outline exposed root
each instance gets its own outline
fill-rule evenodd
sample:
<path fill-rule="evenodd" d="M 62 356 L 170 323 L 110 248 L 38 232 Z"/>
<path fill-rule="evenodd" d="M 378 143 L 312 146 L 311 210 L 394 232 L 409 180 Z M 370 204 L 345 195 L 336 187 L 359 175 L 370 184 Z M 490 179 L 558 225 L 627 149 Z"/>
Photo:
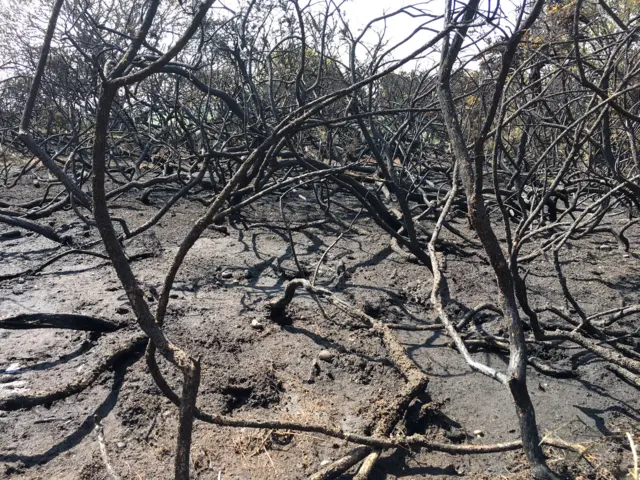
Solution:
<path fill-rule="evenodd" d="M 386 406 L 382 412 L 382 417 L 377 426 L 374 432 L 374 436 L 390 436 L 398 422 L 402 419 L 412 400 L 417 396 L 424 392 L 428 381 L 426 376 L 412 375 L 408 377 L 408 383 L 400 394 L 391 403 Z M 353 480 L 366 480 L 381 454 L 381 449 L 376 449 L 367 456 Z"/>
<path fill-rule="evenodd" d="M 14 395 L 6 398 L 0 399 L 0 410 L 10 411 L 42 405 L 47 405 L 71 396 L 80 392 L 90 387 L 98 378 L 104 372 L 121 362 L 129 355 L 143 347 L 147 341 L 147 337 L 137 334 L 127 340 L 124 344 L 120 344 L 77 379 L 53 391 L 47 392 L 40 391 L 29 394 L 24 394 Z"/>
<path fill-rule="evenodd" d="M 101 253 L 80 249 L 69 249 L 71 250 L 66 250 L 52 257 L 36 267 L 20 272 L 3 275 L 0 275 L 0 281 L 4 281 L 27 276 L 33 276 L 59 260 L 69 255 L 87 255 L 106 260 L 108 261 L 109 257 Z M 130 262 L 141 260 L 155 256 L 154 252 L 143 252 L 129 257 Z"/>
<path fill-rule="evenodd" d="M 570 340 L 613 364 L 628 370 L 636 374 L 640 374 L 640 362 L 626 357 L 614 349 L 602 347 L 596 342 L 587 338 L 576 331 L 572 331 L 565 334 Z"/>
<path fill-rule="evenodd" d="M 103 433 L 103 427 L 97 420 L 95 430 L 96 431 L 101 454 L 102 459 L 106 469 L 109 476 L 112 480 L 120 480 L 121 477 L 117 474 L 115 470 L 111 464 L 109 460 L 106 444 Z"/>
<path fill-rule="evenodd" d="M 620 320 L 630 315 L 635 314 L 640 312 L 640 307 L 639 303 L 634 305 L 626 306 L 619 308 L 603 312 L 593 315 L 588 318 L 591 322 L 594 319 L 606 316 L 603 320 L 598 320 L 597 326 L 606 328 L 611 326 Z"/>
<path fill-rule="evenodd" d="M 372 470 L 380 456 L 382 450 L 377 449 L 366 457 L 359 469 L 357 473 L 353 478 L 353 480 L 367 480 Z"/>
<path fill-rule="evenodd" d="M 317 228 L 325 225 L 329 222 L 325 219 L 313 221 L 302 224 L 290 225 L 289 228 L 292 231 L 298 232 L 307 229 Z M 272 230 L 287 230 L 287 225 L 283 226 L 275 224 L 264 222 L 246 225 L 248 229 L 264 228 Z"/>
<path fill-rule="evenodd" d="M 470 323 L 479 312 L 486 310 L 492 311 L 502 316 L 502 310 L 496 306 L 490 303 L 483 303 L 478 305 L 468 312 L 465 315 L 455 326 L 456 330 L 460 331 Z"/>
<path fill-rule="evenodd" d="M 390 242 L 390 246 L 393 251 L 401 258 L 407 262 L 414 263 L 418 263 L 421 261 L 412 254 L 403 250 L 396 238 L 392 238 Z"/>
<path fill-rule="evenodd" d="M 528 357 L 527 362 L 537 370 L 543 374 L 558 378 L 573 378 L 577 376 L 576 372 L 572 370 L 564 370 L 552 367 L 536 357 Z M 481 339 L 465 339 L 464 341 L 466 346 L 469 347 L 486 348 L 508 353 L 509 350 L 508 343 L 487 336 Z M 449 346 L 454 347 L 453 342 Z"/>
<path fill-rule="evenodd" d="M 577 376 L 576 372 L 572 370 L 564 370 L 555 368 L 545 363 L 539 359 L 535 357 L 531 357 L 527 359 L 529 364 L 533 366 L 538 371 L 547 375 L 558 378 L 573 378 Z"/>
<path fill-rule="evenodd" d="M 246 419 L 210 414 L 201 410 L 196 407 L 194 415 L 196 419 L 219 426 L 230 427 L 294 431 L 320 434 L 370 448 L 390 449 L 395 448 L 423 448 L 429 451 L 437 451 L 457 455 L 495 453 L 521 449 L 523 443 L 519 440 L 505 443 L 481 445 L 439 443 L 431 441 L 423 435 L 384 437 L 369 436 L 346 432 L 338 427 L 288 421 L 257 419 Z M 180 402 L 180 397 L 175 393 L 164 379 L 155 360 L 153 345 L 149 344 L 146 359 L 155 382 L 165 396 L 177 406 Z M 580 453 L 584 447 L 555 439 L 545 438 L 541 444 L 574 451 Z"/>
<path fill-rule="evenodd" d="M 272 315 L 275 307 L 275 311 L 282 314 L 285 307 L 293 298 L 295 291 L 299 286 L 304 287 L 309 293 L 317 293 L 324 296 L 334 305 L 356 318 L 364 322 L 380 335 L 385 346 L 394 364 L 407 381 L 407 385 L 396 397 L 393 401 L 388 404 L 380 414 L 380 420 L 374 432 L 374 436 L 389 436 L 403 416 L 412 400 L 425 390 L 428 380 L 422 371 L 408 357 L 405 350 L 385 324 L 369 316 L 345 302 L 339 299 L 325 289 L 316 289 L 306 280 L 298 279 L 290 282 L 286 285 L 284 296 L 269 303 Z M 379 448 L 368 454 L 361 468 L 355 478 L 361 480 L 366 479 L 382 451 Z M 352 466 L 349 462 L 345 462 L 346 470 Z"/>
<path fill-rule="evenodd" d="M 308 478 L 311 480 L 329 480 L 335 478 L 348 470 L 355 465 L 362 461 L 371 451 L 371 449 L 367 447 L 360 447 L 353 450 L 345 456 L 327 465 Z"/>
<path fill-rule="evenodd" d="M 16 330 L 33 329 L 42 329 L 49 328 L 106 333 L 115 331 L 123 328 L 125 324 L 113 322 L 94 317 L 84 315 L 68 314 L 59 314 L 36 313 L 32 314 L 20 314 L 15 316 L 0 320 L 0 328 Z"/>
<path fill-rule="evenodd" d="M 366 478 L 381 451 L 388 449 L 403 448 L 423 448 L 429 451 L 437 451 L 457 455 L 494 453 L 522 449 L 522 441 L 483 445 L 455 444 L 433 442 L 423 435 L 399 436 L 389 436 L 396 424 L 400 420 L 410 401 L 423 390 L 426 383 L 426 377 L 407 356 L 404 349 L 397 341 L 387 326 L 353 307 L 332 294 L 329 290 L 313 286 L 306 279 L 295 279 L 288 283 L 282 296 L 271 301 L 268 306 L 271 316 L 276 318 L 284 314 L 286 307 L 293 299 L 297 288 L 301 287 L 313 294 L 320 295 L 335 305 L 366 324 L 380 334 L 394 364 L 409 384 L 386 409 L 382 414 L 382 419 L 373 436 L 350 433 L 336 427 L 287 421 L 255 419 L 242 419 L 206 413 L 196 407 L 194 411 L 194 417 L 202 421 L 220 426 L 262 429 L 300 431 L 321 434 L 362 446 L 344 457 L 320 470 L 311 478 L 321 480 L 331 478 L 347 470 L 366 458 L 361 469 L 362 478 Z M 180 398 L 171 388 L 162 375 L 155 360 L 155 347 L 150 343 L 147 352 L 147 363 L 154 380 L 164 395 L 176 405 L 180 405 Z M 542 444 L 575 451 L 579 453 L 583 451 L 584 447 L 559 440 L 546 438 Z"/>
<path fill-rule="evenodd" d="M 615 373 L 615 374 L 623 379 L 628 383 L 634 386 L 640 390 L 640 377 L 617 365 L 607 365 L 606 368 L 611 371 Z"/>
<path fill-rule="evenodd" d="M 273 300 L 266 305 L 272 319 L 277 318 L 284 314 L 285 308 L 293 299 L 296 289 L 302 287 L 308 292 L 322 296 L 334 305 L 356 318 L 362 321 L 380 335 L 383 343 L 390 355 L 391 360 L 405 378 L 409 384 L 414 384 L 424 378 L 422 371 L 408 358 L 405 350 L 395 337 L 387 325 L 373 318 L 332 294 L 329 290 L 318 287 L 313 287 L 310 282 L 304 279 L 295 279 L 287 283 L 283 296 Z"/>
<path fill-rule="evenodd" d="M 17 216 L 12 216 L 0 214 L 0 223 L 4 223 L 16 227 L 31 231 L 43 236 L 55 242 L 62 244 L 70 243 L 70 239 L 65 237 L 65 238 L 60 237 L 52 228 L 25 219 Z"/>
<path fill-rule="evenodd" d="M 440 324 L 418 325 L 389 324 L 388 323 L 387 327 L 392 330 L 418 331 L 424 331 L 439 330 L 444 328 L 444 325 Z"/>
<path fill-rule="evenodd" d="M 28 269 L 25 271 L 4 275 L 0 275 L 0 281 L 18 278 L 25 276 L 31 276 L 36 274 L 57 261 L 69 255 L 78 254 L 88 255 L 100 258 L 108 261 L 108 256 L 88 250 L 74 249 L 70 250 L 66 250 L 56 255 L 34 268 Z"/>

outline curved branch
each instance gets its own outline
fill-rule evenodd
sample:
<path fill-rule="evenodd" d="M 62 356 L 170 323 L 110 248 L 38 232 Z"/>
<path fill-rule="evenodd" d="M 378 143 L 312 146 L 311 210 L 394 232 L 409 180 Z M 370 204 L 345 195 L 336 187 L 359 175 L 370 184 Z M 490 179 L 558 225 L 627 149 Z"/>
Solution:
<path fill-rule="evenodd" d="M 98 379 L 101 374 L 123 361 L 126 357 L 140 349 L 146 344 L 148 338 L 138 335 L 127 340 L 124 345 L 120 345 L 113 350 L 79 378 L 53 391 L 48 392 L 44 391 L 38 391 L 32 394 L 26 394 L 14 395 L 6 398 L 0 399 L 0 410 L 5 411 L 11 411 L 28 408 L 40 405 L 47 405 L 79 393 L 88 388 Z"/>
<path fill-rule="evenodd" d="M 80 331 L 100 332 L 102 333 L 113 332 L 124 327 L 125 323 L 118 323 L 90 316 L 75 314 L 60 314 L 34 313 L 32 314 L 21 314 L 0 320 L 0 328 L 12 330 L 39 329 L 64 329 Z"/>
<path fill-rule="evenodd" d="M 23 218 L 16 217 L 0 214 L 0 223 L 3 223 L 20 228 L 37 233 L 42 236 L 58 243 L 62 244 L 66 244 L 70 243 L 70 239 L 61 237 L 50 227 L 41 225 L 35 222 L 30 221 Z"/>

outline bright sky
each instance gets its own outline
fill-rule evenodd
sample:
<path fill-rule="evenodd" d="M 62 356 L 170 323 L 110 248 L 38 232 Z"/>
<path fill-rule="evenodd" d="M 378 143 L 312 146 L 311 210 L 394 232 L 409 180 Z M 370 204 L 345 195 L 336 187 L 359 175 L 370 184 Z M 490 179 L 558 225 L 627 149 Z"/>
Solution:
<path fill-rule="evenodd" d="M 348 0 L 341 8 L 350 24 L 355 35 L 373 19 L 407 6 L 416 5 L 422 9 L 434 15 L 443 15 L 445 8 L 445 0 Z M 386 25 L 379 21 L 375 28 L 378 32 L 385 28 L 385 36 L 390 46 L 404 39 L 423 23 L 427 21 L 427 17 L 413 18 L 405 13 L 386 19 Z M 422 31 L 417 34 L 406 43 L 397 49 L 396 58 L 401 58 L 411 53 L 434 37 L 434 33 L 429 31 Z M 481 9 L 495 8 L 497 2 L 510 19 L 515 19 L 523 0 L 481 0 Z M 458 9 L 467 2 L 464 0 L 452 0 Z M 438 28 L 442 27 L 442 22 L 436 22 L 428 26 L 432 28 Z M 415 67 L 415 61 L 405 67 L 410 68 Z M 370 42 L 376 39 L 375 35 L 369 35 Z"/>
<path fill-rule="evenodd" d="M 403 7 L 415 5 L 419 2 L 412 0 L 352 0 L 345 3 L 343 10 L 347 19 L 352 26 L 354 33 L 358 33 L 372 20 L 385 14 L 391 13 Z M 406 14 L 400 14 L 388 19 L 384 22 L 378 22 L 374 28 L 378 32 L 385 31 L 385 36 L 391 45 L 403 40 L 428 19 L 424 18 L 414 18 Z M 398 48 L 396 57 L 402 57 L 413 52 L 433 37 L 434 32 L 424 31 L 419 33 L 406 43 Z M 422 2 L 420 6 L 434 15 L 440 15 L 444 13 L 445 0 L 436 0 L 428 2 Z M 440 22 L 430 25 L 431 28 L 438 28 L 443 24 Z M 369 35 L 370 42 L 375 40 L 375 35 Z"/>
<path fill-rule="evenodd" d="M 346 0 L 340 9 L 351 28 L 353 35 L 357 36 L 367 23 L 375 18 L 394 11 L 406 6 L 416 5 L 434 15 L 443 15 L 446 0 Z M 388 19 L 384 22 L 378 22 L 363 39 L 370 44 L 375 43 L 377 39 L 376 34 L 385 30 L 385 38 L 390 46 L 404 39 L 423 23 L 429 19 L 425 18 L 412 18 L 409 14 L 403 13 Z M 430 31 L 421 31 L 395 51 L 393 57 L 401 58 L 412 52 L 433 38 L 434 32 Z M 500 2 L 501 7 L 511 18 L 515 18 L 515 13 L 523 0 L 482 0 L 481 4 L 485 10 L 489 6 L 495 8 L 496 2 Z M 214 4 L 214 9 L 220 13 L 222 3 L 236 11 L 239 5 L 246 6 L 250 0 L 217 0 Z M 299 0 L 302 9 L 310 4 L 312 10 L 323 11 L 325 7 L 325 0 Z M 0 5 L 19 4 L 23 2 L 23 7 L 31 2 L 37 3 L 43 0 L 0 0 Z M 359 59 L 366 55 L 366 51 L 362 46 L 356 51 Z M 439 29 L 443 23 L 439 22 L 433 22 L 429 27 Z M 467 0 L 452 0 L 460 8 Z M 404 67 L 409 69 L 415 67 L 415 61 Z M 421 65 L 431 64 L 433 60 L 428 60 Z"/>

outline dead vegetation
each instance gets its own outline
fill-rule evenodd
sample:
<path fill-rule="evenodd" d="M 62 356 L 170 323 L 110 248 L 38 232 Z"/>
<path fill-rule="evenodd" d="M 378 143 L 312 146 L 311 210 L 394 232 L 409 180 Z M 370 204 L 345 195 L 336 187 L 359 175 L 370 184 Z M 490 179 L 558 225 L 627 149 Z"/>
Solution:
<path fill-rule="evenodd" d="M 311 472 L 309 479 L 372 478 L 393 456 L 421 451 L 466 456 L 518 450 L 524 455 L 527 476 L 545 480 L 571 475 L 577 478 L 616 478 L 613 467 L 590 453 L 597 443 L 575 443 L 556 431 L 540 432 L 531 388 L 547 391 L 543 379 L 533 388 L 526 380 L 532 369 L 551 378 L 578 379 L 574 351 L 603 364 L 626 389 L 640 386 L 640 363 L 637 284 L 631 274 L 620 304 L 588 297 L 581 282 L 593 282 L 592 259 L 576 257 L 587 242 L 599 242 L 598 253 L 612 252 L 630 273 L 635 267 L 640 185 L 640 161 L 637 154 L 638 92 L 637 9 L 634 2 L 580 1 L 567 2 L 526 1 L 512 14 L 501 3 L 448 2 L 442 13 L 420 3 L 390 11 L 356 33 L 333 0 L 318 4 L 261 0 L 242 3 L 236 11 L 207 0 L 203 2 L 72 2 L 33 5 L 47 12 L 48 24 L 28 23 L 18 6 L 5 5 L 8 21 L 2 33 L 2 145 L 4 188 L 20 194 L 0 202 L 3 242 L 18 239 L 23 231 L 56 244 L 45 258 L 0 274 L 0 280 L 19 296 L 23 285 L 61 264 L 99 259 L 114 271 L 123 294 L 115 313 L 131 317 L 122 322 L 78 312 L 22 312 L 0 318 L 0 329 L 88 331 L 77 355 L 85 355 L 99 343 L 101 354 L 71 380 L 26 389 L 22 383 L 0 398 L 0 410 L 7 412 L 45 407 L 83 393 L 128 361 L 143 362 L 155 393 L 173 405 L 174 444 L 153 447 L 174 457 L 174 479 L 215 478 L 216 453 L 194 434 L 194 421 L 212 425 L 231 435 L 227 441 L 242 463 L 264 454 L 266 476 L 300 478 L 302 471 L 277 466 L 271 452 L 308 435 L 336 444 L 341 453 Z M 263 361 L 241 374 L 214 358 L 220 352 L 242 357 L 241 345 L 255 338 L 219 325 L 220 335 L 190 327 L 184 295 L 259 281 L 267 268 L 278 282 L 245 311 L 254 312 L 249 331 L 260 339 L 299 328 L 295 302 L 303 290 L 314 318 L 339 332 L 352 332 L 365 351 L 351 350 L 310 330 L 305 335 L 332 344 L 304 365 L 304 377 Z M 441 405 L 429 399 L 430 371 L 417 363 L 408 345 L 422 334 L 445 334 L 470 369 L 495 380 L 511 399 L 520 439 L 490 443 L 441 419 Z M 356 398 L 368 420 L 354 429 L 308 416 L 235 415 L 236 411 L 268 409 L 289 389 L 299 391 L 334 374 L 329 366 L 367 382 L 387 380 L 376 401 Z M 200 263 L 227 239 L 243 245 L 245 234 L 268 231 L 287 252 L 237 272 L 222 270 L 194 276 L 194 255 L 205 239 L 211 242 Z M 373 235 L 384 235 L 385 251 L 423 283 L 410 283 L 408 273 L 391 273 L 378 288 L 390 290 L 386 306 L 354 296 L 352 278 L 382 261 L 374 257 L 355 262 L 337 253 L 346 241 L 370 242 Z M 136 464 L 127 473 L 112 457 L 99 416 L 90 421 L 105 472 L 112 478 L 140 476 Z M 365 36 L 399 15 L 421 22 L 397 44 Z M 635 459 L 629 477 L 638 477 L 634 433 L 620 430 L 602 442 Z M 139 442 L 148 442 L 166 412 L 154 412 Z M 372 375 L 376 361 L 355 359 L 377 349 L 384 374 Z M 419 38 L 419 48 L 399 57 L 395 48 Z M 127 421 L 137 424 L 139 404 L 127 410 Z M 466 307 L 472 288 L 480 292 L 475 308 Z M 142 279 L 137 264 L 154 265 L 148 278 Z M 507 362 L 491 362 L 476 352 L 491 352 Z M 56 226 L 54 219 L 67 215 L 75 223 Z M 474 286 L 454 285 L 473 277 Z M 17 38 L 16 30 L 36 35 Z M 429 433 L 426 424 L 443 425 Z M 463 475 L 454 467 L 444 474 Z"/>

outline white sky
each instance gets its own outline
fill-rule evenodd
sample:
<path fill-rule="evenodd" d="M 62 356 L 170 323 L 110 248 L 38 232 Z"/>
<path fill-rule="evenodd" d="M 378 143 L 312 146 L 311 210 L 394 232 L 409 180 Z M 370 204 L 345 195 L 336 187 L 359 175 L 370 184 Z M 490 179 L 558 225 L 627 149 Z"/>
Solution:
<path fill-rule="evenodd" d="M 387 13 L 393 12 L 403 7 L 414 5 L 419 3 L 415 0 L 352 0 L 345 3 L 343 10 L 355 33 L 359 33 L 370 21 Z M 428 19 L 424 18 L 413 18 L 406 14 L 400 14 L 386 20 L 385 23 L 378 22 L 374 28 L 378 31 L 385 30 L 385 37 L 391 45 L 403 40 Z M 395 57 L 400 58 L 411 53 L 434 37 L 434 33 L 427 31 L 422 31 L 417 34 L 406 43 L 398 48 Z M 420 6 L 436 16 L 444 13 L 445 4 L 444 0 L 433 0 Z M 439 27 L 443 24 L 439 22 L 429 26 L 433 28 Z M 371 39 L 375 39 L 375 35 L 369 35 Z M 413 66 L 409 63 L 408 67 Z"/>
<path fill-rule="evenodd" d="M 442 15 L 446 0 L 349 0 L 342 5 L 340 9 L 351 28 L 353 35 L 357 36 L 364 26 L 371 20 L 384 14 L 395 11 L 405 6 L 418 5 L 434 15 Z M 410 35 L 420 24 L 426 22 L 426 18 L 413 18 L 406 14 L 400 14 L 386 20 L 386 24 L 379 21 L 364 39 L 366 43 L 374 43 L 377 39 L 375 32 L 379 32 L 385 29 L 385 37 L 390 46 Z M 421 31 L 394 52 L 394 58 L 401 58 L 412 52 L 433 38 L 435 32 L 427 31 Z M 495 7 L 496 2 L 500 1 L 501 7 L 512 19 L 523 0 L 482 0 L 481 4 L 485 9 L 489 5 Z M 223 4 L 228 6 L 235 10 L 241 5 L 246 6 L 250 0 L 217 0 L 214 4 L 214 11 Z M 299 0 L 301 8 L 311 4 L 311 10 L 323 11 L 325 7 L 325 0 Z M 0 0 L 0 5 L 6 6 L 10 4 L 27 6 L 31 1 L 36 3 L 40 0 Z M 358 59 L 367 54 L 363 47 L 358 47 L 357 53 Z M 459 6 L 465 4 L 467 0 L 452 0 Z M 440 29 L 442 22 L 430 24 L 430 27 Z M 405 65 L 405 69 L 415 68 L 416 62 Z M 431 63 L 433 59 L 421 62 L 422 68 Z M 46 22 L 46 19 L 34 19 L 39 20 Z"/>
<path fill-rule="evenodd" d="M 395 11 L 403 7 L 417 5 L 426 11 L 434 15 L 443 15 L 445 8 L 445 0 L 348 0 L 341 8 L 350 24 L 355 36 L 373 19 Z M 385 36 L 390 46 L 404 39 L 428 19 L 424 18 L 413 18 L 405 13 L 386 19 L 386 25 L 381 22 L 377 23 L 376 29 L 380 31 L 384 26 L 385 30 Z M 430 31 L 421 31 L 396 50 L 395 58 L 401 58 L 411 53 L 434 37 L 434 33 Z M 522 4 L 523 0 L 481 0 L 481 9 L 495 8 L 497 1 L 503 11 L 514 21 Z M 441 28 L 443 23 L 439 22 L 428 25 L 431 28 Z M 459 7 L 467 2 L 464 0 L 453 0 Z M 410 62 L 404 69 L 410 69 L 416 66 L 416 62 Z M 368 40 L 375 40 L 375 35 L 369 35 Z M 305 5 L 304 0 L 300 4 Z M 421 66 L 425 66 L 423 61 Z"/>

